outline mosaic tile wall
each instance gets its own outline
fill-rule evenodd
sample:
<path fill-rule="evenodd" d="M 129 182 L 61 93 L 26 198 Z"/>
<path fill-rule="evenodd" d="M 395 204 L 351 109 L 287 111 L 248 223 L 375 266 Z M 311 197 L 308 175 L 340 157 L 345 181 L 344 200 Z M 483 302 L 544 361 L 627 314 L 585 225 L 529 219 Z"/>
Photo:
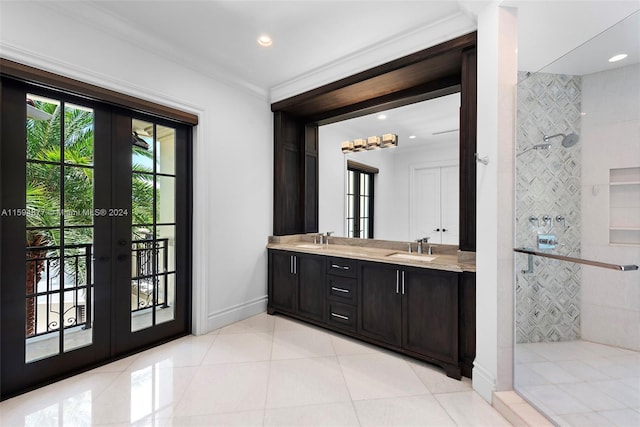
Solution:
<path fill-rule="evenodd" d="M 580 257 L 581 247 L 581 159 L 580 142 L 569 149 L 562 146 L 562 137 L 552 138 L 550 149 L 523 151 L 537 144 L 544 144 L 543 136 L 574 132 L 580 135 L 581 110 L 581 78 L 576 76 L 542 73 L 520 73 L 517 91 L 516 158 L 516 246 L 536 248 L 538 234 L 555 234 L 560 245 L 549 252 Z M 518 254 L 516 260 L 516 337 L 517 343 L 530 342 L 550 342 L 572 340 L 580 337 L 581 270 L 580 265 L 533 256 L 534 272 L 530 274 L 522 273 L 528 266 L 528 255 Z M 543 224 L 544 215 L 552 216 L 552 223 Z M 565 218 L 564 222 L 555 219 L 559 215 Z M 536 217 L 539 222 L 529 217 Z"/>

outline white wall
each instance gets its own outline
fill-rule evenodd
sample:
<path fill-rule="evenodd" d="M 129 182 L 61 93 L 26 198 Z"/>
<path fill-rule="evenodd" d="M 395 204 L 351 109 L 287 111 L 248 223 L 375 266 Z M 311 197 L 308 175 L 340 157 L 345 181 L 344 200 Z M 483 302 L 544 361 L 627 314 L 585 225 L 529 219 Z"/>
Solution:
<path fill-rule="evenodd" d="M 489 157 L 488 165 L 478 164 L 477 177 L 476 296 L 476 320 L 477 346 L 473 372 L 473 388 L 491 403 L 493 390 L 512 389 L 513 343 L 513 226 L 514 222 L 513 207 L 514 182 L 513 161 L 515 101 L 514 97 L 517 74 L 516 48 L 517 44 L 516 18 L 513 9 L 499 8 L 499 2 L 493 2 L 478 14 L 478 101 L 477 150 L 480 157 Z"/>
<path fill-rule="evenodd" d="M 582 118 L 582 134 L 579 142 L 582 146 L 582 253 L 584 258 L 624 264 L 640 264 L 640 246 L 609 244 L 609 169 L 640 167 L 640 63 L 612 70 L 586 75 L 582 79 L 582 109 L 585 114 Z M 583 339 L 640 351 L 640 271 L 622 272 L 584 266 L 582 280 L 581 331 Z M 628 195 L 629 206 L 638 206 L 640 195 Z M 637 218 L 627 218 L 631 222 L 639 223 Z"/>
<path fill-rule="evenodd" d="M 32 2 L 2 2 L 0 53 L 3 57 L 107 88 L 199 114 L 200 123 L 194 131 L 194 266 L 194 332 L 202 333 L 230 322 L 264 310 L 266 306 L 266 239 L 272 230 L 272 118 L 267 100 L 246 91 L 223 84 L 162 57 L 157 56 L 137 47 L 123 34 L 111 35 L 61 13 L 54 7 Z"/>

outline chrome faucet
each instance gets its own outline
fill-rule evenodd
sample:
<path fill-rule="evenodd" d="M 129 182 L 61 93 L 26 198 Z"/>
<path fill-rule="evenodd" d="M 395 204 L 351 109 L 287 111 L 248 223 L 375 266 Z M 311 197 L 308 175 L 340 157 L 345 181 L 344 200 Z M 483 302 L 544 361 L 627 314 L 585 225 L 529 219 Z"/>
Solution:
<path fill-rule="evenodd" d="M 325 242 L 328 247 L 329 244 L 329 239 L 331 235 L 333 232 L 334 231 L 329 231 L 325 233 L 326 237 L 326 238 Z"/>
<path fill-rule="evenodd" d="M 423 244 L 424 244 L 428 243 L 429 237 L 424 237 L 420 239 L 418 239 L 416 240 L 417 244 L 417 252 L 420 254 L 424 253 L 423 252 Z M 429 253 L 431 253 L 431 246 L 429 246 L 429 250 L 428 248 Z"/>
<path fill-rule="evenodd" d="M 329 231 L 331 232 L 321 233 L 318 234 L 320 238 L 320 245 L 327 244 L 325 245 L 329 245 L 329 238 L 333 232 L 334 231 Z"/>

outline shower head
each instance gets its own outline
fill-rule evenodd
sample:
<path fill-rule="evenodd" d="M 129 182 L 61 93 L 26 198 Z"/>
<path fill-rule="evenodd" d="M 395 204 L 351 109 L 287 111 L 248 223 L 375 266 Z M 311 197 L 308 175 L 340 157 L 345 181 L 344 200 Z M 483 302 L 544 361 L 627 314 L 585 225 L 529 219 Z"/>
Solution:
<path fill-rule="evenodd" d="M 542 140 L 546 143 L 551 139 L 562 135 L 563 139 L 561 143 L 563 147 L 568 148 L 573 146 L 578 142 L 579 138 L 579 136 L 575 133 L 571 133 L 566 135 L 561 133 L 549 136 L 545 135 Z"/>

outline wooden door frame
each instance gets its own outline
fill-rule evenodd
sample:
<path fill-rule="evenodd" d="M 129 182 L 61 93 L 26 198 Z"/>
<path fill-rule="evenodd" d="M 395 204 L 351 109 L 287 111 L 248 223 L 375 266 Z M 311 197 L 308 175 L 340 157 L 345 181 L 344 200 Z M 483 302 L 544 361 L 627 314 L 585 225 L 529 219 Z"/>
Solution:
<path fill-rule="evenodd" d="M 460 237 L 459 248 L 465 251 L 476 251 L 476 159 L 477 85 L 477 33 L 473 32 L 306 92 L 272 104 L 271 108 L 275 118 L 274 129 L 274 182 L 273 235 L 318 232 L 318 126 L 332 123 L 430 99 L 457 92 L 461 93 L 460 126 L 460 222 L 459 229 Z M 297 146 L 300 160 L 296 166 L 297 170 L 289 172 L 298 174 L 297 186 L 293 186 L 284 179 L 287 164 L 283 162 L 280 153 L 285 143 L 289 146 Z M 283 114 L 289 119 L 285 122 L 281 120 Z"/>
<path fill-rule="evenodd" d="M 24 352 L 4 359 L 0 353 L 0 378 L 4 381 L 0 390 L 0 401 L 10 397 L 113 361 L 125 356 L 191 333 L 192 287 L 192 257 L 193 225 L 192 214 L 193 192 L 193 137 L 190 123 L 156 115 L 122 108 L 103 99 L 97 99 L 91 96 L 82 97 L 77 88 L 59 87 L 37 81 L 28 81 L 22 76 L 11 75 L 11 70 L 2 69 L 2 85 L 9 85 L 16 90 L 2 90 L 0 100 L 3 113 L 0 140 L 0 194 L 2 202 L 7 198 L 18 202 L 15 207 L 25 205 L 25 182 L 12 178 L 20 175 L 25 176 L 26 160 L 24 145 L 26 144 L 25 127 L 26 113 L 24 92 L 29 93 L 30 89 L 54 98 L 58 96 L 79 104 L 106 111 L 109 116 L 100 130 L 103 142 L 112 137 L 112 119 L 117 111 L 126 112 L 123 120 L 128 120 L 129 126 L 115 138 L 130 148 L 130 117 L 142 115 L 159 123 L 181 127 L 179 131 L 184 133 L 186 144 L 176 145 L 176 160 L 181 157 L 184 161 L 176 163 L 176 176 L 183 176 L 176 188 L 176 202 L 185 207 L 176 213 L 176 253 L 181 250 L 184 255 L 176 260 L 176 271 L 180 271 L 186 288 L 183 307 L 175 312 L 176 324 L 166 328 L 163 334 L 143 332 L 145 341 L 138 345 L 114 347 L 114 321 L 109 318 L 113 312 L 112 305 L 99 323 L 109 326 L 109 330 L 98 331 L 102 336 L 106 336 L 108 331 L 112 334 L 104 346 L 100 343 L 99 352 L 91 349 L 97 347 L 97 340 L 90 346 L 79 348 L 65 354 L 67 359 L 80 362 L 69 367 L 62 360 L 44 359 L 34 362 L 44 367 L 37 380 L 26 382 L 18 380 L 23 368 L 18 369 L 24 362 Z M 15 319 L 24 319 L 24 290 L 10 288 L 8 283 L 25 283 L 24 252 L 15 250 L 14 243 L 24 241 L 25 232 L 24 217 L 0 217 L 0 255 L 2 259 L 0 270 L 0 303 L 4 309 L 7 302 L 17 301 L 10 306 L 11 310 L 0 310 L 2 323 L 7 328 L 15 324 Z M 111 174 L 115 170 L 127 170 L 121 165 L 112 165 L 112 144 L 98 144 L 93 151 L 102 157 L 108 156 L 108 164 L 94 165 L 94 171 L 108 167 Z M 113 245 L 106 246 L 95 247 L 96 265 L 100 256 L 113 260 L 119 255 Z M 24 340 L 24 330 L 19 328 L 13 333 L 1 335 L 2 347 L 7 348 L 21 336 Z M 102 187 L 96 187 L 94 193 L 110 198 L 116 191 L 111 182 L 101 182 Z M 114 278 L 116 270 L 124 274 L 130 283 L 130 270 L 113 267 L 96 276 Z M 106 216 L 95 216 L 93 225 L 97 231 L 99 222 L 112 221 Z M 101 301 L 105 304 L 113 301 L 116 295 L 112 286 L 109 301 Z M 13 140 L 23 141 L 23 144 L 11 144 Z M 37 74 L 39 70 L 23 66 Z M 24 162 L 15 162 L 16 158 L 24 158 Z M 108 235 L 114 231 L 109 224 Z M 20 116 L 24 120 L 10 120 Z M 130 226 L 126 231 L 126 235 L 130 234 Z M 105 240 L 94 237 L 94 241 Z M 9 372 L 13 375 L 1 375 Z M 46 76 L 51 73 L 41 72 Z M 184 237 L 178 238 L 180 232 Z M 100 303 L 96 297 L 95 304 Z"/>

